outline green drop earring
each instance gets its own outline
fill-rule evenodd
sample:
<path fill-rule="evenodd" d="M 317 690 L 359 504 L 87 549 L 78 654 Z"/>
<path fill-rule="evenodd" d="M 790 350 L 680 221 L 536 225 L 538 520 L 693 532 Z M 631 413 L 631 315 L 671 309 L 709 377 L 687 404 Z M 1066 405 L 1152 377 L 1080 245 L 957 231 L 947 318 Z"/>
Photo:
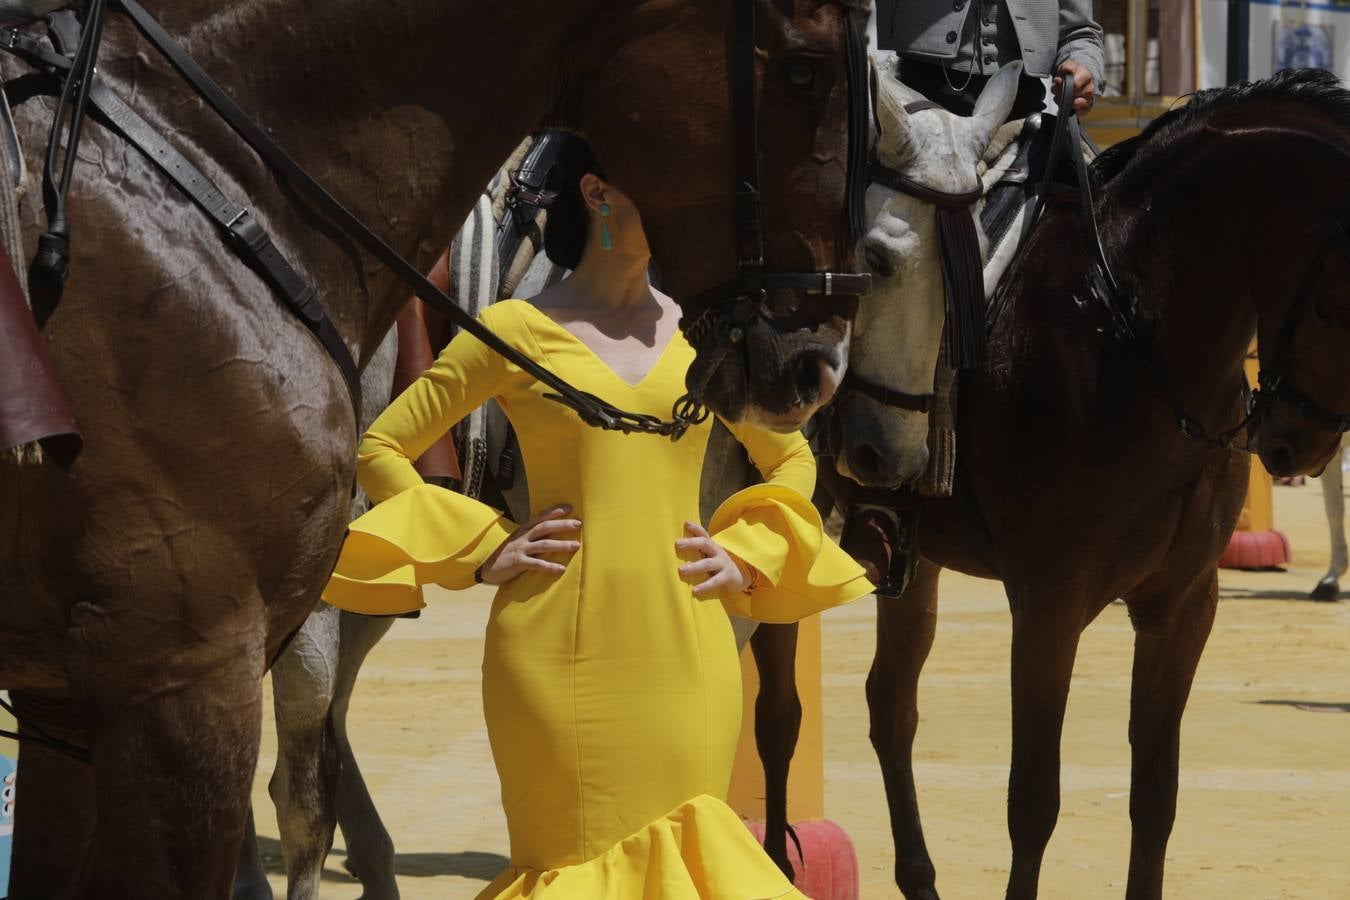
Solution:
<path fill-rule="evenodd" d="M 612 250 L 613 246 L 612 236 L 609 228 L 608 219 L 612 212 L 611 206 L 607 203 L 601 203 L 598 208 L 599 213 L 601 217 L 601 230 L 600 234 L 601 242 L 601 248 L 606 251 Z"/>

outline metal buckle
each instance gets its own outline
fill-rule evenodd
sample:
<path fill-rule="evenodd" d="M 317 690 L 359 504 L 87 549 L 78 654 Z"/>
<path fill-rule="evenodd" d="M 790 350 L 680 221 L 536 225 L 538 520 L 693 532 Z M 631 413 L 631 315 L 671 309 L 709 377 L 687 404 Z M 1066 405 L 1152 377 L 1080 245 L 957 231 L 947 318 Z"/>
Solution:
<path fill-rule="evenodd" d="M 246 207 L 241 207 L 225 224 L 225 229 L 232 229 L 242 219 L 249 214 L 249 209 Z"/>

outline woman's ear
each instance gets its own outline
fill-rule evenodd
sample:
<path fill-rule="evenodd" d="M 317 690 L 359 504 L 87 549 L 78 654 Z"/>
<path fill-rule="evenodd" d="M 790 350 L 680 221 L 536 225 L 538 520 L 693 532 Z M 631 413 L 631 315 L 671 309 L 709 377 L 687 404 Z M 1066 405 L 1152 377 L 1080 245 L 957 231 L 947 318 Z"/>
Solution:
<path fill-rule="evenodd" d="M 586 205 L 592 210 L 597 210 L 603 204 L 608 202 L 606 193 L 607 189 L 605 182 L 593 173 L 586 173 L 580 180 L 579 186 L 581 195 Z"/>

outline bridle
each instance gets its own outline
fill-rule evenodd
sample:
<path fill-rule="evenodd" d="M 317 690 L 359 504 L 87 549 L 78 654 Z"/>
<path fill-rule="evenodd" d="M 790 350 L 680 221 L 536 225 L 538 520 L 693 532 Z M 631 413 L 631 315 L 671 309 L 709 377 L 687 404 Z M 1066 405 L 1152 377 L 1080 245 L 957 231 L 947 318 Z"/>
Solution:
<path fill-rule="evenodd" d="M 946 336 L 948 360 L 957 369 L 979 365 L 985 352 L 983 268 L 978 233 L 975 223 L 974 206 L 983 196 L 984 188 L 977 175 L 975 189 L 962 192 L 947 192 L 923 184 L 896 169 L 884 165 L 873 149 L 867 170 L 869 183 L 883 186 L 935 206 L 936 210 L 947 319 Z M 931 412 L 934 397 L 932 393 L 918 394 L 894 389 L 866 379 L 850 366 L 842 385 L 887 407 L 922 413 Z M 942 107 L 933 101 L 921 100 L 904 105 L 906 114 Z"/>
<path fill-rule="evenodd" d="M 770 290 L 796 290 L 824 296 L 862 297 L 871 291 L 870 273 L 828 271 L 800 272 L 768 270 L 765 258 L 758 121 L 755 93 L 756 0 L 736 0 L 733 12 L 733 47 L 739 48 L 729 62 L 736 179 L 735 230 L 739 252 L 737 274 L 729 280 L 688 298 L 680 325 L 692 347 L 710 356 L 701 380 L 676 402 L 673 419 L 695 425 L 708 417 L 701 397 L 723 357 L 744 340 L 746 329 L 757 319 L 772 319 L 766 305 Z M 846 209 L 851 240 L 861 237 L 863 227 L 870 114 L 866 50 L 861 12 L 851 3 L 841 0 L 846 9 L 845 40 L 849 103 L 849 156 Z"/>
<path fill-rule="evenodd" d="M 356 414 L 360 408 L 359 369 L 315 291 L 285 258 L 245 204 L 235 203 L 103 83 L 94 66 L 107 6 L 124 12 L 197 94 L 273 169 L 335 226 L 380 261 L 426 303 L 553 391 L 543 395 L 574 410 L 587 425 L 627 433 L 660 434 L 676 439 L 709 415 L 701 401 L 706 382 L 676 402 L 671 421 L 626 411 L 574 386 L 507 344 L 439 290 L 294 161 L 211 78 L 136 0 L 88 0 L 75 54 L 54 51 L 17 29 L 0 30 L 0 50 L 9 51 L 62 82 L 59 114 L 53 129 L 53 148 L 57 144 L 66 108 L 73 110 L 62 178 L 54 176 L 55 149 L 50 151 L 44 188 L 50 222 L 34 262 L 57 297 L 68 273 L 69 237 L 63 212 L 70 170 L 76 157 L 83 111 L 90 105 L 110 127 L 141 152 L 219 226 L 228 246 L 263 278 L 286 307 L 317 337 L 344 377 Z M 738 342 L 744 328 L 761 311 L 768 290 L 786 288 L 830 295 L 863 295 L 870 287 L 870 274 L 846 272 L 782 273 L 765 271 L 759 186 L 759 146 L 754 99 L 756 45 L 755 0 L 736 0 L 729 65 L 737 176 L 736 227 L 740 256 L 738 277 L 689 301 L 704 313 L 684 322 L 690 344 L 706 349 L 710 336 Z M 859 15 L 848 0 L 835 0 L 850 7 L 846 31 L 850 100 L 850 177 L 848 199 L 850 222 L 861 223 L 862 189 L 853 186 L 863 168 L 856 156 L 866 153 L 866 140 L 858 141 L 858 102 L 866 115 L 866 61 Z"/>

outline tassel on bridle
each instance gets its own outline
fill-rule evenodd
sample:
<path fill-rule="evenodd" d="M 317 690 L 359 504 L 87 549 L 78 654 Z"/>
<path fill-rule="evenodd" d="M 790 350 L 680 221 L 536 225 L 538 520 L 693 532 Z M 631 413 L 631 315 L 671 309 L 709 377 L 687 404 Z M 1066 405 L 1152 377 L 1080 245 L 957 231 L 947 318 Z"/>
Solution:
<path fill-rule="evenodd" d="M 969 204 L 959 207 L 938 207 L 937 218 L 946 307 L 948 360 L 954 369 L 975 368 L 983 362 L 986 350 L 985 315 L 985 298 L 982 259 L 977 229 Z"/>

